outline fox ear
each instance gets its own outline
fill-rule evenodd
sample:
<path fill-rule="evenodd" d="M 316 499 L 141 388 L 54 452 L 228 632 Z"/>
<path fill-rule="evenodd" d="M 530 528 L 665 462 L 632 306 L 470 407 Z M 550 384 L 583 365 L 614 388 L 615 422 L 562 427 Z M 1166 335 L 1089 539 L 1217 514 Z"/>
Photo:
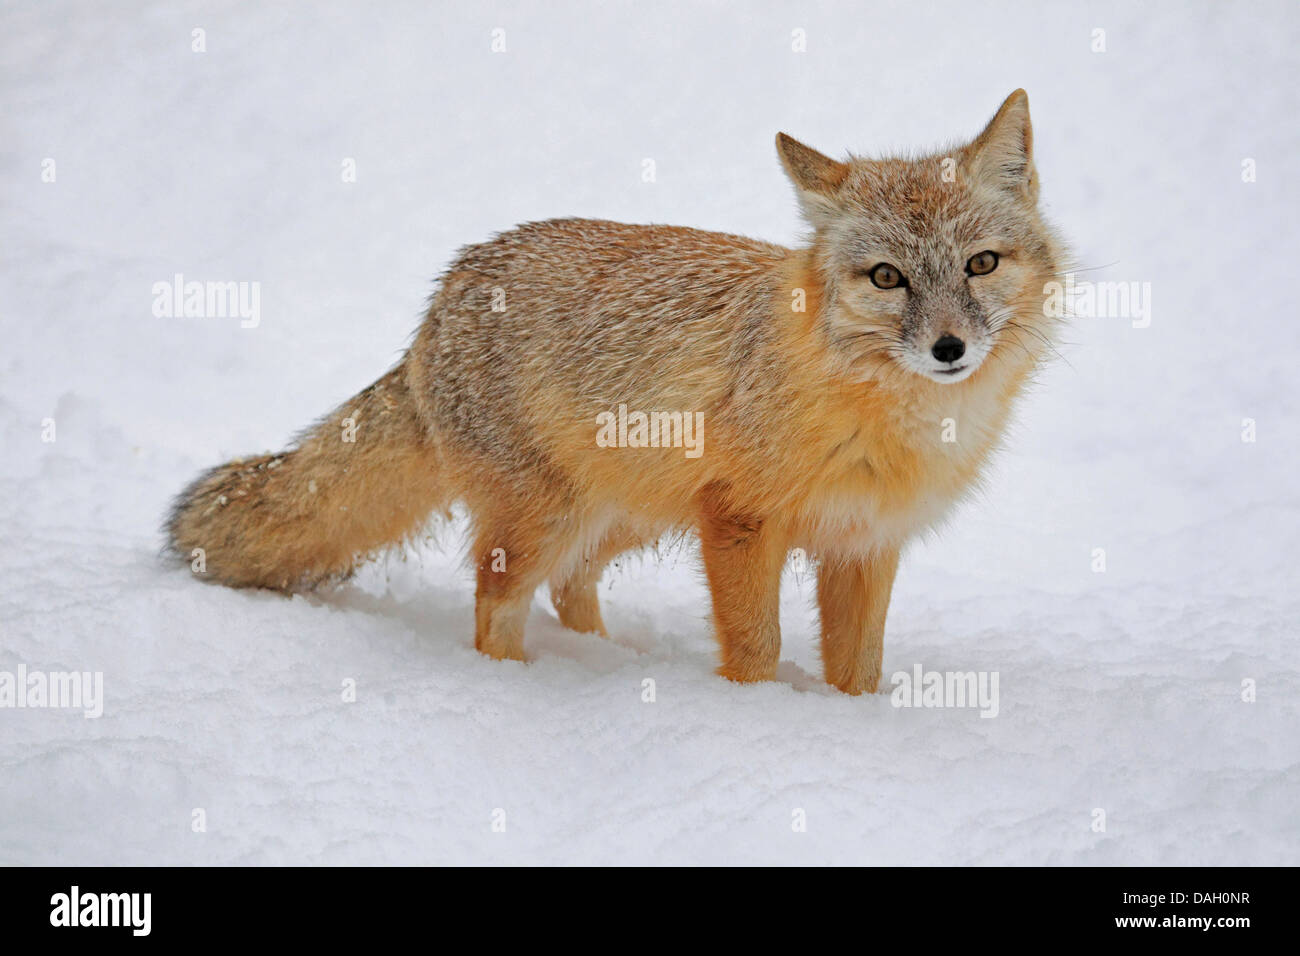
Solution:
<path fill-rule="evenodd" d="M 1018 89 L 1008 96 L 987 126 L 966 149 L 967 160 L 973 177 L 1008 190 L 1035 203 L 1038 196 L 1038 181 L 1032 154 L 1033 137 L 1027 95 L 1023 89 Z"/>
<path fill-rule="evenodd" d="M 796 188 L 801 206 L 805 215 L 814 227 L 819 227 L 829 220 L 839 208 L 836 200 L 837 192 L 849 175 L 849 165 L 830 158 L 783 133 L 776 135 L 776 147 L 784 169 Z"/>

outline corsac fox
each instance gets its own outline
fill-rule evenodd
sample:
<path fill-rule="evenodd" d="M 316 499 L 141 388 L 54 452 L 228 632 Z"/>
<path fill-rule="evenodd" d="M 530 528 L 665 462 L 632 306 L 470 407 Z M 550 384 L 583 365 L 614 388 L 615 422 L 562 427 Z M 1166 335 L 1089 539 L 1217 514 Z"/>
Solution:
<path fill-rule="evenodd" d="M 537 586 L 547 582 L 560 622 L 578 631 L 605 634 L 596 586 L 610 560 L 670 533 L 697 532 L 720 652 L 719 674 L 738 682 L 772 679 L 779 663 L 779 583 L 787 555 L 798 547 L 815 560 L 825 679 L 848 694 L 876 691 L 881 672 L 883 629 L 901 547 L 941 520 L 974 484 L 1003 431 L 1012 405 L 1050 345 L 1054 321 L 1045 308 L 1045 287 L 1061 269 L 1065 249 L 1040 214 L 1027 96 L 1017 89 L 973 142 L 925 157 L 834 160 L 781 133 L 775 145 L 812 232 L 803 249 L 682 227 L 568 219 L 529 223 L 462 250 L 444 274 L 413 344 L 395 368 L 306 432 L 287 452 L 232 461 L 199 476 L 177 499 L 165 527 L 171 550 L 186 559 L 203 548 L 207 576 L 228 585 L 292 591 L 346 576 L 365 557 L 420 533 L 431 516 L 462 504 L 470 514 L 476 582 L 475 647 L 493 658 L 524 659 L 524 621 Z"/>

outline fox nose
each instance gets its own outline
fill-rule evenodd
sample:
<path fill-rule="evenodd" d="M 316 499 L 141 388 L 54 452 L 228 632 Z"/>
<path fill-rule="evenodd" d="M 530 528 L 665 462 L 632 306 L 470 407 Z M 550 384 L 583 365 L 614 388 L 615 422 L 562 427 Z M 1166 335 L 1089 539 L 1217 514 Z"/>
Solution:
<path fill-rule="evenodd" d="M 936 341 L 932 348 L 932 355 L 940 362 L 949 363 L 957 361 L 964 355 L 965 347 L 963 340 L 949 334 L 945 334 Z"/>

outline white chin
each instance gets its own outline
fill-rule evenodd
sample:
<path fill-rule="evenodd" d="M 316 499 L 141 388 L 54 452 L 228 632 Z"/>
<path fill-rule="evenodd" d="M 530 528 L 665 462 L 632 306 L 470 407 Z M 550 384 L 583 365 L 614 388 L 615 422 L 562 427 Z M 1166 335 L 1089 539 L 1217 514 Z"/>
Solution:
<path fill-rule="evenodd" d="M 969 363 L 964 365 L 960 365 L 953 369 L 926 369 L 919 372 L 925 377 L 939 384 L 948 385 L 959 383 L 970 377 L 977 367 L 977 363 Z"/>

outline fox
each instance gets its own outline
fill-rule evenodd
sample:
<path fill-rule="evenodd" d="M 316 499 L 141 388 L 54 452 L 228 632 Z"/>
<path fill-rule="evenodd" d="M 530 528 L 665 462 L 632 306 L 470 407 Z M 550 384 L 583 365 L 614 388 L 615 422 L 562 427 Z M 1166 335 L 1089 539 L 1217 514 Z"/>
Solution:
<path fill-rule="evenodd" d="M 788 555 L 800 548 L 814 566 L 824 681 L 850 696 L 878 691 L 885 624 L 901 553 L 909 542 L 940 525 L 975 488 L 1005 433 L 1010 413 L 1053 347 L 1059 319 L 1043 306 L 1048 285 L 1064 266 L 1065 246 L 1041 213 L 1027 94 L 1016 89 L 974 139 L 928 155 L 836 160 L 781 132 L 775 149 L 794 190 L 807 234 L 797 248 L 694 228 L 569 218 L 526 223 L 459 250 L 439 280 L 408 350 L 386 374 L 297 437 L 288 450 L 230 461 L 201 474 L 176 498 L 163 527 L 170 552 L 185 561 L 202 548 L 205 578 L 230 586 L 295 592 L 346 579 L 363 561 L 417 539 L 436 516 L 469 515 L 469 563 L 475 574 L 474 647 L 493 659 L 525 660 L 524 627 L 536 590 L 546 583 L 561 626 L 607 637 L 596 588 L 611 561 L 675 534 L 698 541 L 722 676 L 739 683 L 775 680 L 780 656 L 779 591 Z M 694 421 L 695 454 L 684 454 L 671 418 L 660 418 L 660 441 L 643 440 L 647 412 Z"/>

